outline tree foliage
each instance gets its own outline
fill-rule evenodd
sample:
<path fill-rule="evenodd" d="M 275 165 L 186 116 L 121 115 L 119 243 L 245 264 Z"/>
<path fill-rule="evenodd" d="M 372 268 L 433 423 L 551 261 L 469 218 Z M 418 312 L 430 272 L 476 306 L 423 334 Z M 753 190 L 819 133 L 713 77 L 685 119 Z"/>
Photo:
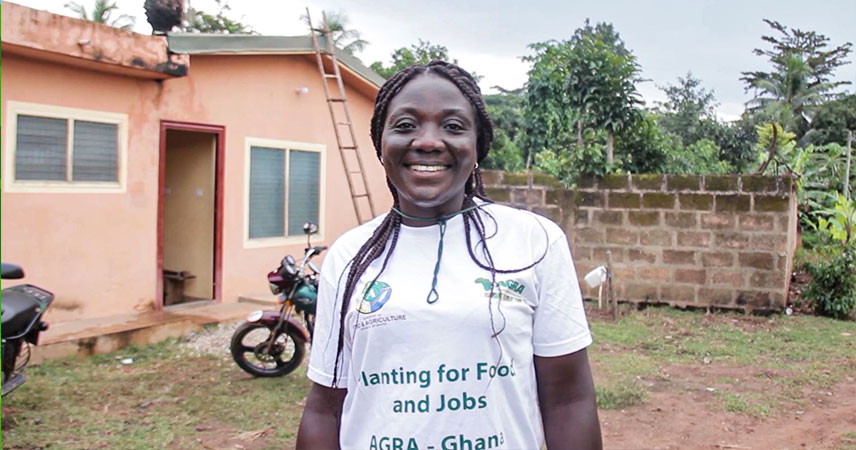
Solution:
<path fill-rule="evenodd" d="M 230 18 L 225 14 L 232 9 L 225 0 L 215 0 L 218 10 L 216 14 L 210 14 L 192 7 L 188 8 L 185 17 L 186 23 L 182 26 L 182 31 L 187 32 L 228 34 L 257 34 L 250 26 Z"/>
<path fill-rule="evenodd" d="M 391 55 L 392 60 L 390 66 L 385 66 L 382 62 L 378 61 L 371 64 L 370 68 L 383 77 L 388 78 L 403 69 L 412 65 L 421 64 L 426 64 L 433 60 L 440 60 L 450 62 L 457 64 L 457 59 L 450 59 L 448 48 L 442 45 L 434 45 L 427 41 L 419 40 L 418 44 L 413 44 L 409 47 L 402 47 L 395 50 Z"/>
<path fill-rule="evenodd" d="M 64 6 L 72 11 L 82 19 L 104 24 L 113 27 L 127 30 L 131 30 L 135 24 L 135 18 L 129 15 L 123 14 L 113 17 L 113 13 L 117 11 L 118 7 L 114 1 L 110 0 L 94 0 L 91 13 L 87 9 L 83 3 L 73 1 L 65 4 Z"/>
<path fill-rule="evenodd" d="M 856 94 L 851 94 L 823 104 L 818 107 L 813 118 L 810 129 L 806 136 L 810 142 L 819 145 L 831 143 L 836 143 L 842 145 L 846 145 L 847 137 L 847 130 L 852 130 L 856 134 Z"/>
<path fill-rule="evenodd" d="M 667 97 L 666 102 L 657 102 L 657 111 L 660 117 L 659 123 L 664 131 L 679 136 L 685 144 L 691 144 L 701 139 L 712 139 L 717 125 L 715 111 L 717 104 L 714 93 L 703 88 L 700 80 L 688 72 L 685 77 L 678 77 L 677 83 L 659 87 Z"/>
<path fill-rule="evenodd" d="M 529 74 L 526 107 L 527 143 L 531 152 L 568 150 L 573 141 L 579 151 L 586 147 L 586 129 L 601 130 L 607 132 L 606 159 L 608 163 L 612 156 L 612 140 L 614 133 L 626 128 L 639 119 L 638 105 L 642 104 L 635 85 L 639 80 L 639 65 L 611 24 L 599 23 L 593 26 L 587 20 L 585 25 L 577 30 L 569 40 L 540 42 L 529 46 L 536 53 L 523 59 L 533 64 Z"/>
<path fill-rule="evenodd" d="M 499 93 L 484 96 L 486 108 L 494 124 L 494 137 L 488 157 L 482 164 L 485 168 L 500 169 L 510 172 L 515 172 L 523 170 L 526 164 L 526 158 L 520 146 L 524 126 L 523 109 L 525 98 L 523 89 L 507 90 L 495 86 Z"/>
<path fill-rule="evenodd" d="M 845 59 L 851 51 L 852 43 L 846 43 L 830 49 L 829 38 L 813 31 L 806 31 L 787 27 L 778 22 L 765 19 L 764 21 L 776 32 L 776 36 L 768 35 L 762 36 L 762 40 L 771 44 L 773 49 L 755 49 L 754 54 L 761 56 L 766 56 L 772 66 L 772 71 L 757 71 L 743 72 L 741 79 L 746 85 L 746 91 L 753 90 L 755 96 L 748 104 L 750 111 L 763 115 L 767 120 L 780 123 L 787 129 L 797 133 L 797 137 L 801 138 L 806 133 L 814 107 L 834 97 L 834 89 L 851 82 L 845 81 L 832 81 L 833 73 L 838 67 L 850 63 Z"/>
<path fill-rule="evenodd" d="M 346 13 L 341 11 L 326 11 L 322 14 L 323 19 L 320 24 L 316 23 L 315 27 L 319 29 L 329 29 L 333 39 L 333 45 L 338 48 L 351 55 L 364 50 L 369 43 L 361 37 L 361 33 L 357 30 L 349 27 L 349 19 Z M 300 17 L 308 25 L 309 21 L 309 17 L 305 14 Z"/>

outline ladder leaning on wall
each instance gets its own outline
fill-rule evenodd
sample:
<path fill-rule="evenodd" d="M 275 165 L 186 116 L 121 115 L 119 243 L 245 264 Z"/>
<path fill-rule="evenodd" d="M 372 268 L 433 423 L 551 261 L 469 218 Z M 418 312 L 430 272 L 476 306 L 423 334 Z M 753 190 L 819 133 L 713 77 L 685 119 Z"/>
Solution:
<path fill-rule="evenodd" d="M 357 220 L 360 225 L 374 218 L 376 214 L 358 145 L 338 62 L 334 49 L 331 31 L 326 25 L 326 14 L 323 14 L 322 28 L 313 28 L 307 7 L 307 21 L 309 25 L 311 38 L 332 122 L 339 151 L 345 172 Z M 332 66 L 332 73 L 328 72 L 324 65 L 324 55 L 327 55 Z M 336 81 L 337 95 L 333 95 L 329 83 L 331 79 Z M 321 48 L 318 41 L 319 33 L 325 38 L 326 48 Z M 340 127 L 347 128 L 347 133 L 343 133 Z M 369 206 L 367 212 L 365 206 Z"/>

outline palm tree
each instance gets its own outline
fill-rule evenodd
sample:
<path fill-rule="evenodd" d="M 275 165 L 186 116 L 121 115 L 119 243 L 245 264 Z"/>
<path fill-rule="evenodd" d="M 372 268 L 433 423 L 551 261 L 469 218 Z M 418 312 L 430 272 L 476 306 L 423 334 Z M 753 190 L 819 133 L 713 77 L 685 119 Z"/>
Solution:
<path fill-rule="evenodd" d="M 361 33 L 357 30 L 348 28 L 348 16 L 342 11 L 325 11 L 322 16 L 326 19 L 316 28 L 321 29 L 329 29 L 332 35 L 334 46 L 352 55 L 356 52 L 360 52 L 368 45 L 368 41 L 361 39 Z M 308 24 L 308 16 L 305 14 L 300 17 Z"/>
<path fill-rule="evenodd" d="M 750 86 L 756 90 L 756 96 L 747 103 L 748 109 L 764 113 L 773 121 L 782 125 L 784 129 L 797 132 L 807 129 L 814 107 L 824 102 L 826 92 L 831 88 L 830 83 L 812 83 L 813 72 L 809 64 L 799 53 L 787 53 L 781 57 L 781 69 L 764 78 L 760 78 L 752 81 Z"/>
<path fill-rule="evenodd" d="M 118 7 L 113 0 L 94 0 L 92 13 L 88 14 L 85 6 L 81 3 L 73 1 L 65 4 L 65 7 L 71 10 L 75 13 L 82 19 L 104 24 L 109 26 L 127 30 L 132 29 L 135 23 L 135 18 L 125 14 L 121 14 L 114 19 L 111 15 Z"/>

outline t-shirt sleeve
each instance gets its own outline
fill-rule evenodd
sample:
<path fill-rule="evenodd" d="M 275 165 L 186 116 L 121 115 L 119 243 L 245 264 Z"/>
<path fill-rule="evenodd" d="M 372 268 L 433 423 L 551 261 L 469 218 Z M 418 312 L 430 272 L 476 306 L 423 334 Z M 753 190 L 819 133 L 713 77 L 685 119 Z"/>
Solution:
<path fill-rule="evenodd" d="M 579 283 L 568 243 L 566 238 L 562 232 L 550 245 L 544 258 L 536 267 L 539 291 L 539 301 L 534 314 L 533 344 L 535 355 L 549 357 L 571 354 L 588 346 L 593 342 L 586 317 Z"/>
<path fill-rule="evenodd" d="M 327 387 L 334 387 L 334 370 L 337 356 L 341 308 L 341 292 L 337 292 L 338 276 L 335 271 L 332 254 L 328 256 L 323 267 L 319 287 L 316 309 L 315 325 L 307 374 L 308 378 L 314 382 Z M 347 388 L 348 368 L 350 364 L 350 350 L 346 342 L 343 347 L 339 362 L 336 386 L 343 388 Z"/>

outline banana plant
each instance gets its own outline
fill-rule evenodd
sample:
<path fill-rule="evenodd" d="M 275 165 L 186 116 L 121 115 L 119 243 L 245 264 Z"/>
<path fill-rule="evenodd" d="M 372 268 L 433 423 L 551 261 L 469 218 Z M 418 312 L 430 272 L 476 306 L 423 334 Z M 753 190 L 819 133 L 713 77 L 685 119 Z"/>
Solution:
<path fill-rule="evenodd" d="M 839 192 L 832 192 L 827 194 L 835 203 L 834 207 L 825 209 L 818 211 L 818 229 L 827 234 L 835 241 L 840 243 L 846 246 L 856 244 L 856 236 L 854 236 L 854 226 L 856 226 L 856 201 L 849 199 Z"/>

